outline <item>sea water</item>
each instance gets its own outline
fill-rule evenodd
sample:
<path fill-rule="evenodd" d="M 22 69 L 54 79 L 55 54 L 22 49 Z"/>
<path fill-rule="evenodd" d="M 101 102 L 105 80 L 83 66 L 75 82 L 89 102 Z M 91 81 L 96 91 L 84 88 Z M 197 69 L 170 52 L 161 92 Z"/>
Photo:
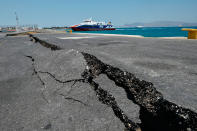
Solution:
<path fill-rule="evenodd" d="M 137 27 L 132 27 L 130 28 L 116 28 L 116 30 L 112 30 L 96 31 L 76 31 L 78 32 L 73 31 L 73 33 L 94 33 L 109 34 L 113 34 L 130 35 L 140 35 L 146 37 L 187 37 L 188 34 L 187 31 L 183 31 L 180 29 L 185 28 L 190 28 L 197 29 L 197 27 L 139 27 L 141 28 Z"/>

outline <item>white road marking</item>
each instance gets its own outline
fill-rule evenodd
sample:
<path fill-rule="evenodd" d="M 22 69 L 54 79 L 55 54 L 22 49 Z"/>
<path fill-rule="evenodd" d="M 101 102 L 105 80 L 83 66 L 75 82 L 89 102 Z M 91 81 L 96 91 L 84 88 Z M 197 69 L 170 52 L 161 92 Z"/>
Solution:
<path fill-rule="evenodd" d="M 86 36 L 84 37 L 56 37 L 59 39 L 82 39 L 91 38 L 95 38 L 91 36 Z"/>

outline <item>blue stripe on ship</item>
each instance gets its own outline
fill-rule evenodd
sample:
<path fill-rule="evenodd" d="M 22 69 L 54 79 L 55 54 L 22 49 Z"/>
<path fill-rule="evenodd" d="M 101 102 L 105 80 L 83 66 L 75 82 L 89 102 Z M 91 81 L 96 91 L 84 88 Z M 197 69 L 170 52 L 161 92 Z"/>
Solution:
<path fill-rule="evenodd" d="M 106 25 L 102 26 L 98 25 L 81 25 L 77 27 L 80 28 L 106 28 L 108 26 Z"/>

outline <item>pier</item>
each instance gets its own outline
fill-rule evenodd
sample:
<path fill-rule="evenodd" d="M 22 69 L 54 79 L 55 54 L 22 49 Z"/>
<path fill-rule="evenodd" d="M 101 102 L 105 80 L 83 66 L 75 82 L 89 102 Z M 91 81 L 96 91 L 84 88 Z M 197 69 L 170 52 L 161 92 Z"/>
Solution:
<path fill-rule="evenodd" d="M 18 36 L 6 36 L 3 32 L 0 35 L 0 80 L 1 84 L 0 91 L 0 119 L 1 123 L 0 130 L 80 130 L 109 130 L 118 131 L 126 129 L 130 129 L 131 125 L 136 129 L 139 127 L 137 123 L 144 122 L 146 118 L 142 119 L 139 117 L 141 105 L 132 99 L 128 99 L 127 93 L 117 82 L 124 80 L 113 79 L 113 70 L 119 72 L 121 77 L 126 76 L 129 78 L 134 76 L 140 80 L 145 80 L 152 90 L 158 90 L 158 97 L 174 103 L 180 108 L 187 108 L 193 112 L 197 112 L 197 99 L 196 95 L 197 89 L 197 68 L 196 64 L 197 52 L 197 41 L 184 39 L 164 39 L 156 38 L 132 37 L 113 35 L 65 33 L 40 33 L 31 35 L 27 34 Z M 125 119 L 121 119 L 121 115 L 116 114 L 122 112 Z M 92 72 L 83 72 L 85 71 L 92 69 Z"/>

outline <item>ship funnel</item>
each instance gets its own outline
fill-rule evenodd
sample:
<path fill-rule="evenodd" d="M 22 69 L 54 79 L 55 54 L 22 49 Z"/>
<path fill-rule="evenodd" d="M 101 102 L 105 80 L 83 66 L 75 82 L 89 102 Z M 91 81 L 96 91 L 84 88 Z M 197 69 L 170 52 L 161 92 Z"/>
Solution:
<path fill-rule="evenodd" d="M 112 24 L 110 20 L 108 23 L 108 25 L 111 25 Z"/>

